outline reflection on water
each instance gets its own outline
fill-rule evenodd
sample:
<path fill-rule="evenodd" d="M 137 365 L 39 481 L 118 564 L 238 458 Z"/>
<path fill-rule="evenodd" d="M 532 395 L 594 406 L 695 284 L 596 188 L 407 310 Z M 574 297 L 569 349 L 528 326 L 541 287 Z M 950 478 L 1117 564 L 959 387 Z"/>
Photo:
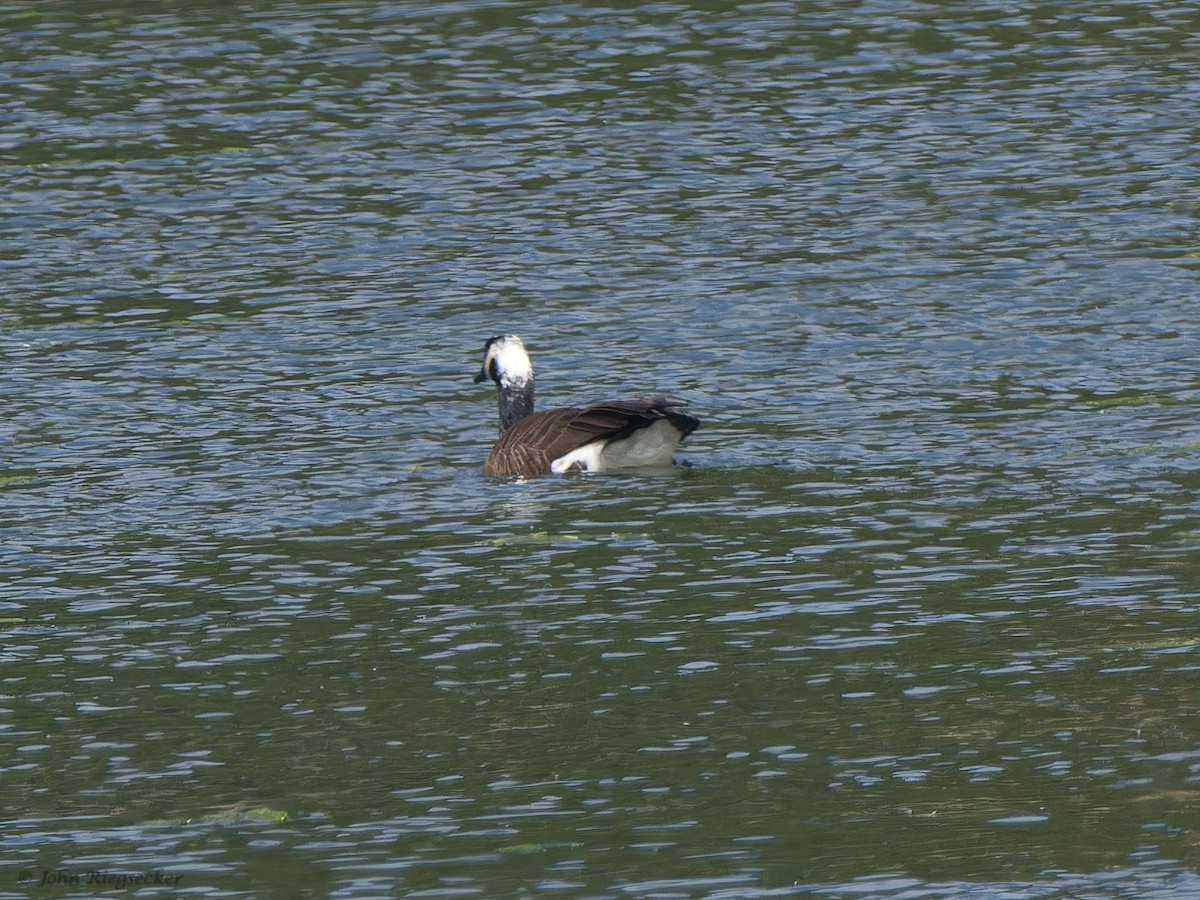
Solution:
<path fill-rule="evenodd" d="M 5 858 L 18 873 L 166 870 L 192 890 L 330 895 L 863 896 L 1196 896 L 1195 859 L 1197 522 L 1191 289 L 1195 269 L 1193 12 L 1172 6 L 933 9 L 912 4 L 582 7 L 333 3 L 96 12 L 81 5 L 0 8 L 0 164 L 5 181 L 0 319 L 0 596 Z M 470 383 L 481 339 L 502 329 L 522 333 L 537 355 L 542 404 L 665 390 L 688 399 L 704 424 L 683 449 L 693 466 L 665 474 L 488 482 L 478 472 L 495 431 L 493 397 Z"/>

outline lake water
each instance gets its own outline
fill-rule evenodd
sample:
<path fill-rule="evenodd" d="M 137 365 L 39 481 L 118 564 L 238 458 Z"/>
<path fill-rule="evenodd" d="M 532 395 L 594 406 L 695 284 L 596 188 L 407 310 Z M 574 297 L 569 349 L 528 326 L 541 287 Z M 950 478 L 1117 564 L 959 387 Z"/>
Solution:
<path fill-rule="evenodd" d="M 1197 371 L 1199 13 L 1189 4 L 674 3 L 620 4 L 322 2 L 131 4 L 7 1 L 0 19 L 0 896 L 441 897 L 1200 898 L 1200 376 Z M 494 394 L 471 382 L 486 337 L 511 330 L 531 346 L 544 405 L 664 392 L 688 399 L 701 424 L 672 472 L 497 481 L 479 471 L 496 430 Z"/>

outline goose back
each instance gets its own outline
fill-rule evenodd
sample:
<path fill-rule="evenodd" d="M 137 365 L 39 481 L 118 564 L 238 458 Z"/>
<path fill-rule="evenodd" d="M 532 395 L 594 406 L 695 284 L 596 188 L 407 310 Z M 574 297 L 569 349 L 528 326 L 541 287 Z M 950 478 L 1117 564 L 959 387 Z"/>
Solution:
<path fill-rule="evenodd" d="M 682 402 L 661 396 L 634 400 L 609 401 L 583 408 L 559 408 L 529 415 L 504 429 L 490 452 L 483 473 L 492 476 L 531 476 L 549 473 L 555 461 L 596 442 L 606 443 L 627 438 L 635 432 L 661 423 L 668 424 L 678 433 L 672 445 L 697 428 L 699 421 L 681 411 Z"/>

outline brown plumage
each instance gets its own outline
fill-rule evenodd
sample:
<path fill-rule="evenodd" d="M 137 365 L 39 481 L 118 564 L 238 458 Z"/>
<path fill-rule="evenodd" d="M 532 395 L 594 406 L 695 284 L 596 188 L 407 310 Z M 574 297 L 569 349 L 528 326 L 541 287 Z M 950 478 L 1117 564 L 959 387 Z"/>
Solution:
<path fill-rule="evenodd" d="M 490 476 L 530 476 L 575 470 L 598 471 L 603 469 L 670 465 L 675 446 L 700 424 L 680 409 L 686 403 L 661 396 L 632 400 L 607 401 L 583 408 L 562 408 L 534 413 L 534 372 L 523 343 L 515 335 L 499 335 L 486 342 L 484 363 L 474 381 L 492 380 L 496 383 L 501 434 L 489 454 L 483 473 Z"/>
<path fill-rule="evenodd" d="M 610 441 L 623 439 L 639 429 L 666 419 L 678 430 L 681 439 L 691 433 L 699 424 L 698 420 L 684 414 L 678 407 L 680 402 L 660 396 L 638 400 L 610 401 L 583 408 L 559 408 L 529 415 L 502 432 L 490 452 L 484 467 L 484 474 L 491 476 L 530 476 L 550 473 L 554 461 L 599 439 Z"/>

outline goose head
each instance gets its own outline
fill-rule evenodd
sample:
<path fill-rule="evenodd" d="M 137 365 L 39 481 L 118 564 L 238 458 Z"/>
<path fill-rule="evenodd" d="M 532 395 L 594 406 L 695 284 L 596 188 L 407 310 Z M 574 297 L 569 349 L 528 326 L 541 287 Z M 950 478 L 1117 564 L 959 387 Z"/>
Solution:
<path fill-rule="evenodd" d="M 480 370 L 474 379 L 475 383 L 482 383 L 490 378 L 501 389 L 511 386 L 517 386 L 532 382 L 534 375 L 532 363 L 524 345 L 517 335 L 499 335 L 489 339 L 484 345 L 484 359 Z"/>
<path fill-rule="evenodd" d="M 521 339 L 515 335 L 498 335 L 489 339 L 484 346 L 484 359 L 480 370 L 474 379 L 476 384 L 491 380 L 497 385 L 501 430 L 532 414 L 534 401 L 534 372 L 531 360 Z"/>

